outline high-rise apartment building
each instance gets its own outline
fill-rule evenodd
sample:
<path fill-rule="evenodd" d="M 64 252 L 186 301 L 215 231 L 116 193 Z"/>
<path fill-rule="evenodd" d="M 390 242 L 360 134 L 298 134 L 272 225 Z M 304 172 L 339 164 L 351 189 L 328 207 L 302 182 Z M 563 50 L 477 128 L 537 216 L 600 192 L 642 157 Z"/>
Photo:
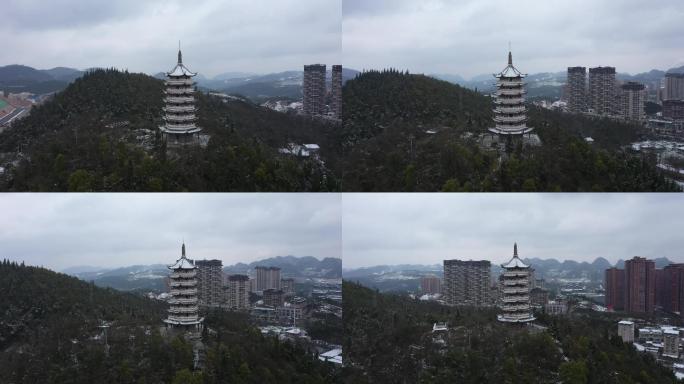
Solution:
<path fill-rule="evenodd" d="M 222 260 L 198 260 L 194 263 L 197 267 L 198 291 L 199 305 L 218 306 L 222 301 L 223 284 Z"/>
<path fill-rule="evenodd" d="M 256 272 L 256 291 L 264 291 L 268 289 L 274 289 L 279 290 L 281 286 L 280 268 L 274 267 L 270 267 L 258 266 L 255 268 Z"/>
<path fill-rule="evenodd" d="M 331 84 L 331 108 L 332 116 L 336 119 L 341 119 L 342 115 L 342 65 L 332 65 Z"/>
<path fill-rule="evenodd" d="M 680 263 L 676 264 L 671 264 L 662 269 L 662 285 L 661 304 L 664 310 L 670 312 L 681 312 L 680 303 L 682 299 L 682 291 L 684 288 L 684 264 Z"/>
<path fill-rule="evenodd" d="M 249 303 L 250 281 L 248 276 L 236 274 L 237 275 L 230 275 L 227 280 L 228 284 L 225 288 L 226 292 L 226 305 L 229 309 L 238 310 L 244 310 L 249 309 Z"/>
<path fill-rule="evenodd" d="M 616 72 L 614 67 L 598 67 L 589 69 L 589 106 L 595 114 L 604 115 L 613 115 L 616 113 L 615 109 L 615 76 Z"/>
<path fill-rule="evenodd" d="M 625 290 L 624 286 L 625 282 L 625 275 L 623 269 L 614 268 L 610 268 L 605 271 L 604 289 L 605 287 L 605 303 L 608 308 L 614 310 L 624 310 L 624 302 Z"/>
<path fill-rule="evenodd" d="M 284 302 L 284 291 L 277 289 L 268 289 L 263 291 L 263 301 L 264 305 L 272 307 L 279 307 L 283 306 Z"/>
<path fill-rule="evenodd" d="M 304 66 L 303 91 L 303 113 L 310 116 L 322 116 L 325 112 L 326 82 L 326 64 L 313 64 Z"/>
<path fill-rule="evenodd" d="M 491 263 L 488 261 L 472 261 L 450 260 L 444 260 L 444 284 L 443 288 L 444 298 L 447 304 L 452 305 L 485 305 L 489 304 L 489 295 L 491 280 Z"/>
<path fill-rule="evenodd" d="M 584 112 L 586 109 L 586 98 L 587 100 L 586 83 L 587 79 L 585 67 L 569 67 L 567 72 L 566 98 L 568 111 L 575 113 Z"/>
<path fill-rule="evenodd" d="M 295 279 L 293 278 L 285 278 L 281 279 L 281 288 L 286 296 L 294 296 L 295 294 Z"/>
<path fill-rule="evenodd" d="M 645 101 L 645 87 L 643 84 L 636 82 L 628 82 L 621 85 L 619 89 L 619 97 L 617 98 L 619 106 L 618 109 L 621 117 L 626 120 L 636 121 L 643 120 L 645 117 L 644 105 Z"/>
<path fill-rule="evenodd" d="M 421 292 L 427 294 L 436 294 L 441 292 L 441 282 L 438 276 L 422 276 L 421 279 Z"/>
<path fill-rule="evenodd" d="M 626 311 L 636 313 L 652 313 L 655 305 L 655 263 L 651 260 L 646 259 L 642 257 L 635 257 L 625 262 L 625 307 Z"/>
<path fill-rule="evenodd" d="M 667 73 L 665 76 L 665 89 L 664 100 L 684 100 L 684 73 Z"/>
<path fill-rule="evenodd" d="M 663 106 L 662 113 L 663 117 L 664 117 L 676 120 L 684 120 L 684 100 L 664 100 L 662 103 L 662 108 Z"/>

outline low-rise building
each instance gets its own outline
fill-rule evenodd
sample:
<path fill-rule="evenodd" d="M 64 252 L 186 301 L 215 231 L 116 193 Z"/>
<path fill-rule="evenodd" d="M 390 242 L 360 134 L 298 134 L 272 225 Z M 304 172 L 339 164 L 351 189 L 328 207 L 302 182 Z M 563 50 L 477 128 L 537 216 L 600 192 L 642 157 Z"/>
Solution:
<path fill-rule="evenodd" d="M 618 334 L 621 338 L 623 342 L 630 343 L 634 341 L 634 322 L 625 320 L 623 320 L 618 323 Z"/>

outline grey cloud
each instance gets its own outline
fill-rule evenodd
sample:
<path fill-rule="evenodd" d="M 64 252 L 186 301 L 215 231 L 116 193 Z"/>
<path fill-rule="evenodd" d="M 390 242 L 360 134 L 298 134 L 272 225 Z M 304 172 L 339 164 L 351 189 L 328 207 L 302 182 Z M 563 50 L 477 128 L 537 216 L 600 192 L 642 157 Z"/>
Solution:
<path fill-rule="evenodd" d="M 0 57 L 0 64 L 20 63 L 40 68 L 67 66 L 79 68 L 94 67 L 114 67 L 139 72 L 154 73 L 168 69 L 174 64 L 178 40 L 182 41 L 184 57 L 192 69 L 208 77 L 227 71 L 270 72 L 298 69 L 310 61 L 334 63 L 341 62 L 341 0 L 283 0 L 279 2 L 238 0 L 164 1 L 157 0 L 138 2 L 126 1 L 104 2 L 92 2 L 84 0 L 63 0 L 52 8 L 32 2 L 12 2 L 3 8 L 3 16 L 12 22 L 0 25 L 0 32 L 4 36 L 5 45 Z"/>
<path fill-rule="evenodd" d="M 512 194 L 433 195 L 413 194 L 367 195 L 357 194 L 343 196 L 343 258 L 345 268 L 386 264 L 425 264 L 440 263 L 446 258 L 481 259 L 502 262 L 509 258 L 512 244 L 517 240 L 523 257 L 553 258 L 592 261 L 597 257 L 604 257 L 613 262 L 637 255 L 652 257 L 666 257 L 676 261 L 684 261 L 684 239 L 679 235 L 684 219 L 684 198 L 678 195 L 634 194 Z"/>
<path fill-rule="evenodd" d="M 278 194 L 137 194 L 86 194 L 82 195 L 38 194 L 2 195 L 0 203 L 5 219 L 0 225 L 0 241 L 3 245 L 1 257 L 59 269 L 76 265 L 92 265 L 110 267 L 137 264 L 162 263 L 176 260 L 181 241 L 185 240 L 190 254 L 197 258 L 218 258 L 229 264 L 288 254 L 301 256 L 330 257 L 341 257 L 340 195 Z"/>
<path fill-rule="evenodd" d="M 512 41 L 514 54 L 520 68 L 530 73 L 562 70 L 569 65 L 615 65 L 619 71 L 635 73 L 656 68 L 664 69 L 684 64 L 684 52 L 679 41 L 684 34 L 684 9 L 679 0 L 639 1 L 548 1 L 520 0 L 514 3 L 503 0 L 416 1 L 412 6 L 388 7 L 374 7 L 366 11 L 363 6 L 344 8 L 343 21 L 343 50 L 345 63 L 350 67 L 369 68 L 396 67 L 409 69 L 414 72 L 437 73 L 457 73 L 468 77 L 498 70 L 505 62 L 508 41 Z"/>

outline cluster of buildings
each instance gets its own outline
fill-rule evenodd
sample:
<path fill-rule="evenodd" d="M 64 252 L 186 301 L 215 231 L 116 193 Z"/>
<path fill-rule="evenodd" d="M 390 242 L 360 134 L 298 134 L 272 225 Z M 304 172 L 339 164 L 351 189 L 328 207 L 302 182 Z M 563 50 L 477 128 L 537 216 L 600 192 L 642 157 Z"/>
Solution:
<path fill-rule="evenodd" d="M 616 79 L 616 72 L 615 67 L 600 67 L 589 68 L 588 77 L 586 67 L 569 67 L 567 71 L 567 80 L 565 93 L 567 101 L 567 108 L 569 112 L 578 113 L 586 113 L 599 116 L 615 117 L 630 121 L 639 121 L 645 119 L 644 105 L 646 98 L 646 89 L 644 84 L 636 82 L 619 83 Z"/>
<path fill-rule="evenodd" d="M 317 117 L 325 117 L 340 121 L 342 112 L 342 65 L 332 65 L 331 76 L 331 84 L 329 93 L 326 84 L 326 64 L 312 64 L 310 65 L 304 65 L 303 90 L 303 113 L 308 116 Z M 330 100 L 328 105 L 325 100 Z"/>
<path fill-rule="evenodd" d="M 641 121 L 645 119 L 644 105 L 647 100 L 647 88 L 645 84 L 631 81 L 623 82 L 616 80 L 616 71 L 614 67 L 601 67 L 589 68 L 587 77 L 587 68 L 578 66 L 567 68 L 567 80 L 564 93 L 567 104 L 567 111 L 575 113 L 585 113 L 593 115 L 618 118 L 630 121 Z M 662 117 L 671 120 L 684 120 L 684 74 L 674 73 L 666 73 L 661 86 L 657 91 L 657 102 L 662 105 Z"/>
<path fill-rule="evenodd" d="M 684 366 L 681 359 L 682 338 L 684 335 L 684 328 L 667 325 L 653 325 L 641 324 L 644 326 L 639 326 L 636 321 L 629 319 L 618 321 L 618 335 L 623 342 L 632 344 L 638 351 L 651 354 L 659 363 L 672 368 L 678 379 L 684 379 Z"/>
<path fill-rule="evenodd" d="M 503 271 L 499 276 L 498 281 L 492 284 L 491 263 L 485 260 L 478 261 L 444 260 L 444 277 L 442 282 L 436 276 L 426 276 L 421 278 L 421 290 L 426 295 L 442 294 L 441 300 L 448 305 L 495 306 L 500 307 L 501 313 L 498 317 L 499 321 L 511 323 L 527 323 L 535 319 L 532 313 L 535 307 L 555 315 L 567 313 L 567 303 L 562 301 L 549 301 L 549 291 L 544 289 L 544 279 L 536 280 L 534 274 L 534 269 L 519 258 L 517 250 L 517 244 L 514 244 L 513 256 L 510 261 L 502 265 Z"/>
<path fill-rule="evenodd" d="M 606 291 L 605 298 L 606 305 L 609 310 L 632 313 L 651 314 L 658 307 L 667 312 L 671 313 L 680 314 L 684 305 L 684 264 L 671 264 L 661 269 L 655 269 L 655 261 L 640 257 L 636 257 L 626 261 L 624 269 L 610 268 L 605 271 L 604 287 Z"/>

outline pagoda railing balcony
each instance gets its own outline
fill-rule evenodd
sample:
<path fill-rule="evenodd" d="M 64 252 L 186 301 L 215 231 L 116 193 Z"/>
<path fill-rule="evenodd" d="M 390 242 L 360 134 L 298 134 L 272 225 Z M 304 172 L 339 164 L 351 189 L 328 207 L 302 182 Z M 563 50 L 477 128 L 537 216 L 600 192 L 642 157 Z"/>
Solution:
<path fill-rule="evenodd" d="M 173 289 L 169 292 L 173 296 L 184 295 L 188 296 L 197 294 L 197 289 Z"/>
<path fill-rule="evenodd" d="M 508 280 L 510 279 L 504 279 L 503 284 L 507 286 L 527 286 L 528 284 L 527 279 L 514 279 Z"/>
<path fill-rule="evenodd" d="M 502 300 L 505 303 L 513 303 L 526 302 L 529 300 L 527 296 L 510 296 L 506 297 L 503 297 Z"/>
<path fill-rule="evenodd" d="M 495 107 L 494 112 L 497 113 L 508 114 L 521 113 L 526 112 L 527 108 L 524 106 L 501 106 L 496 108 Z"/>
<path fill-rule="evenodd" d="M 521 80 L 519 81 L 500 80 L 495 83 L 496 86 L 506 86 L 510 87 L 519 86 L 524 86 L 524 84 Z"/>
<path fill-rule="evenodd" d="M 177 86 L 194 86 L 194 81 L 191 79 L 167 79 L 165 82 L 166 85 Z"/>
<path fill-rule="evenodd" d="M 182 113 L 195 112 L 196 108 L 192 105 L 187 105 L 185 106 L 175 106 L 163 107 L 163 111 L 171 113 Z"/>
<path fill-rule="evenodd" d="M 170 97 L 166 97 L 164 100 L 165 103 L 170 104 L 177 104 L 192 103 L 196 100 L 191 96 L 187 97 L 183 97 L 171 96 Z"/>
<path fill-rule="evenodd" d="M 497 90 L 496 94 L 499 96 L 505 95 L 508 96 L 517 96 L 522 95 L 526 93 L 524 89 L 506 89 L 502 88 Z"/>
<path fill-rule="evenodd" d="M 527 117 L 523 114 L 524 115 L 509 116 L 503 115 L 499 115 L 494 117 L 494 121 L 500 123 L 513 123 L 513 124 L 527 121 Z"/>
<path fill-rule="evenodd" d="M 503 130 L 515 130 L 524 131 L 529 128 L 524 124 L 497 124 L 497 128 Z"/>
<path fill-rule="evenodd" d="M 191 314 L 193 313 L 197 313 L 199 309 L 198 308 L 197 306 L 189 306 L 187 307 L 173 307 L 169 308 L 169 313 L 178 314 L 182 314 L 187 313 Z"/>
<path fill-rule="evenodd" d="M 171 316 L 172 315 L 168 316 L 168 320 L 178 322 L 193 322 L 198 320 L 198 315 L 182 316 L 177 315 Z"/>
<path fill-rule="evenodd" d="M 196 297 L 192 297 L 194 298 L 175 298 L 168 300 L 168 303 L 172 305 L 177 304 L 197 304 L 198 300 Z"/>
<path fill-rule="evenodd" d="M 193 287 L 197 285 L 197 282 L 194 280 L 190 280 L 192 281 L 172 281 L 170 284 L 170 286 L 175 288 L 178 287 Z"/>
<path fill-rule="evenodd" d="M 504 288 L 503 290 L 504 294 L 527 294 L 529 291 L 530 290 L 526 287 L 523 287 L 519 288 Z"/>
<path fill-rule="evenodd" d="M 510 277 L 514 278 L 521 277 L 525 277 L 529 276 L 529 273 L 526 271 L 508 270 L 504 272 L 503 273 L 504 278 L 508 278 Z"/>
<path fill-rule="evenodd" d="M 167 88 L 165 92 L 169 95 L 179 95 L 190 94 L 194 93 L 194 89 L 192 88 Z"/>
<path fill-rule="evenodd" d="M 495 101 L 496 104 L 503 105 L 520 105 L 524 104 L 524 98 L 520 97 L 518 98 L 497 98 Z"/>
<path fill-rule="evenodd" d="M 531 317 L 530 313 L 528 313 L 522 312 L 524 313 L 507 313 L 503 314 L 503 318 L 505 319 L 520 320 L 526 319 L 530 319 Z"/>
<path fill-rule="evenodd" d="M 504 311 L 529 311 L 530 307 L 528 304 L 520 304 L 518 305 L 504 305 L 503 308 Z"/>
<path fill-rule="evenodd" d="M 169 276 L 171 279 L 178 278 L 191 278 L 196 277 L 196 272 L 197 271 L 193 270 L 190 272 L 174 272 L 169 275 Z"/>
<path fill-rule="evenodd" d="M 167 121 L 185 122 L 194 121 L 196 120 L 196 116 L 194 114 L 176 115 L 168 114 L 163 117 Z"/>

